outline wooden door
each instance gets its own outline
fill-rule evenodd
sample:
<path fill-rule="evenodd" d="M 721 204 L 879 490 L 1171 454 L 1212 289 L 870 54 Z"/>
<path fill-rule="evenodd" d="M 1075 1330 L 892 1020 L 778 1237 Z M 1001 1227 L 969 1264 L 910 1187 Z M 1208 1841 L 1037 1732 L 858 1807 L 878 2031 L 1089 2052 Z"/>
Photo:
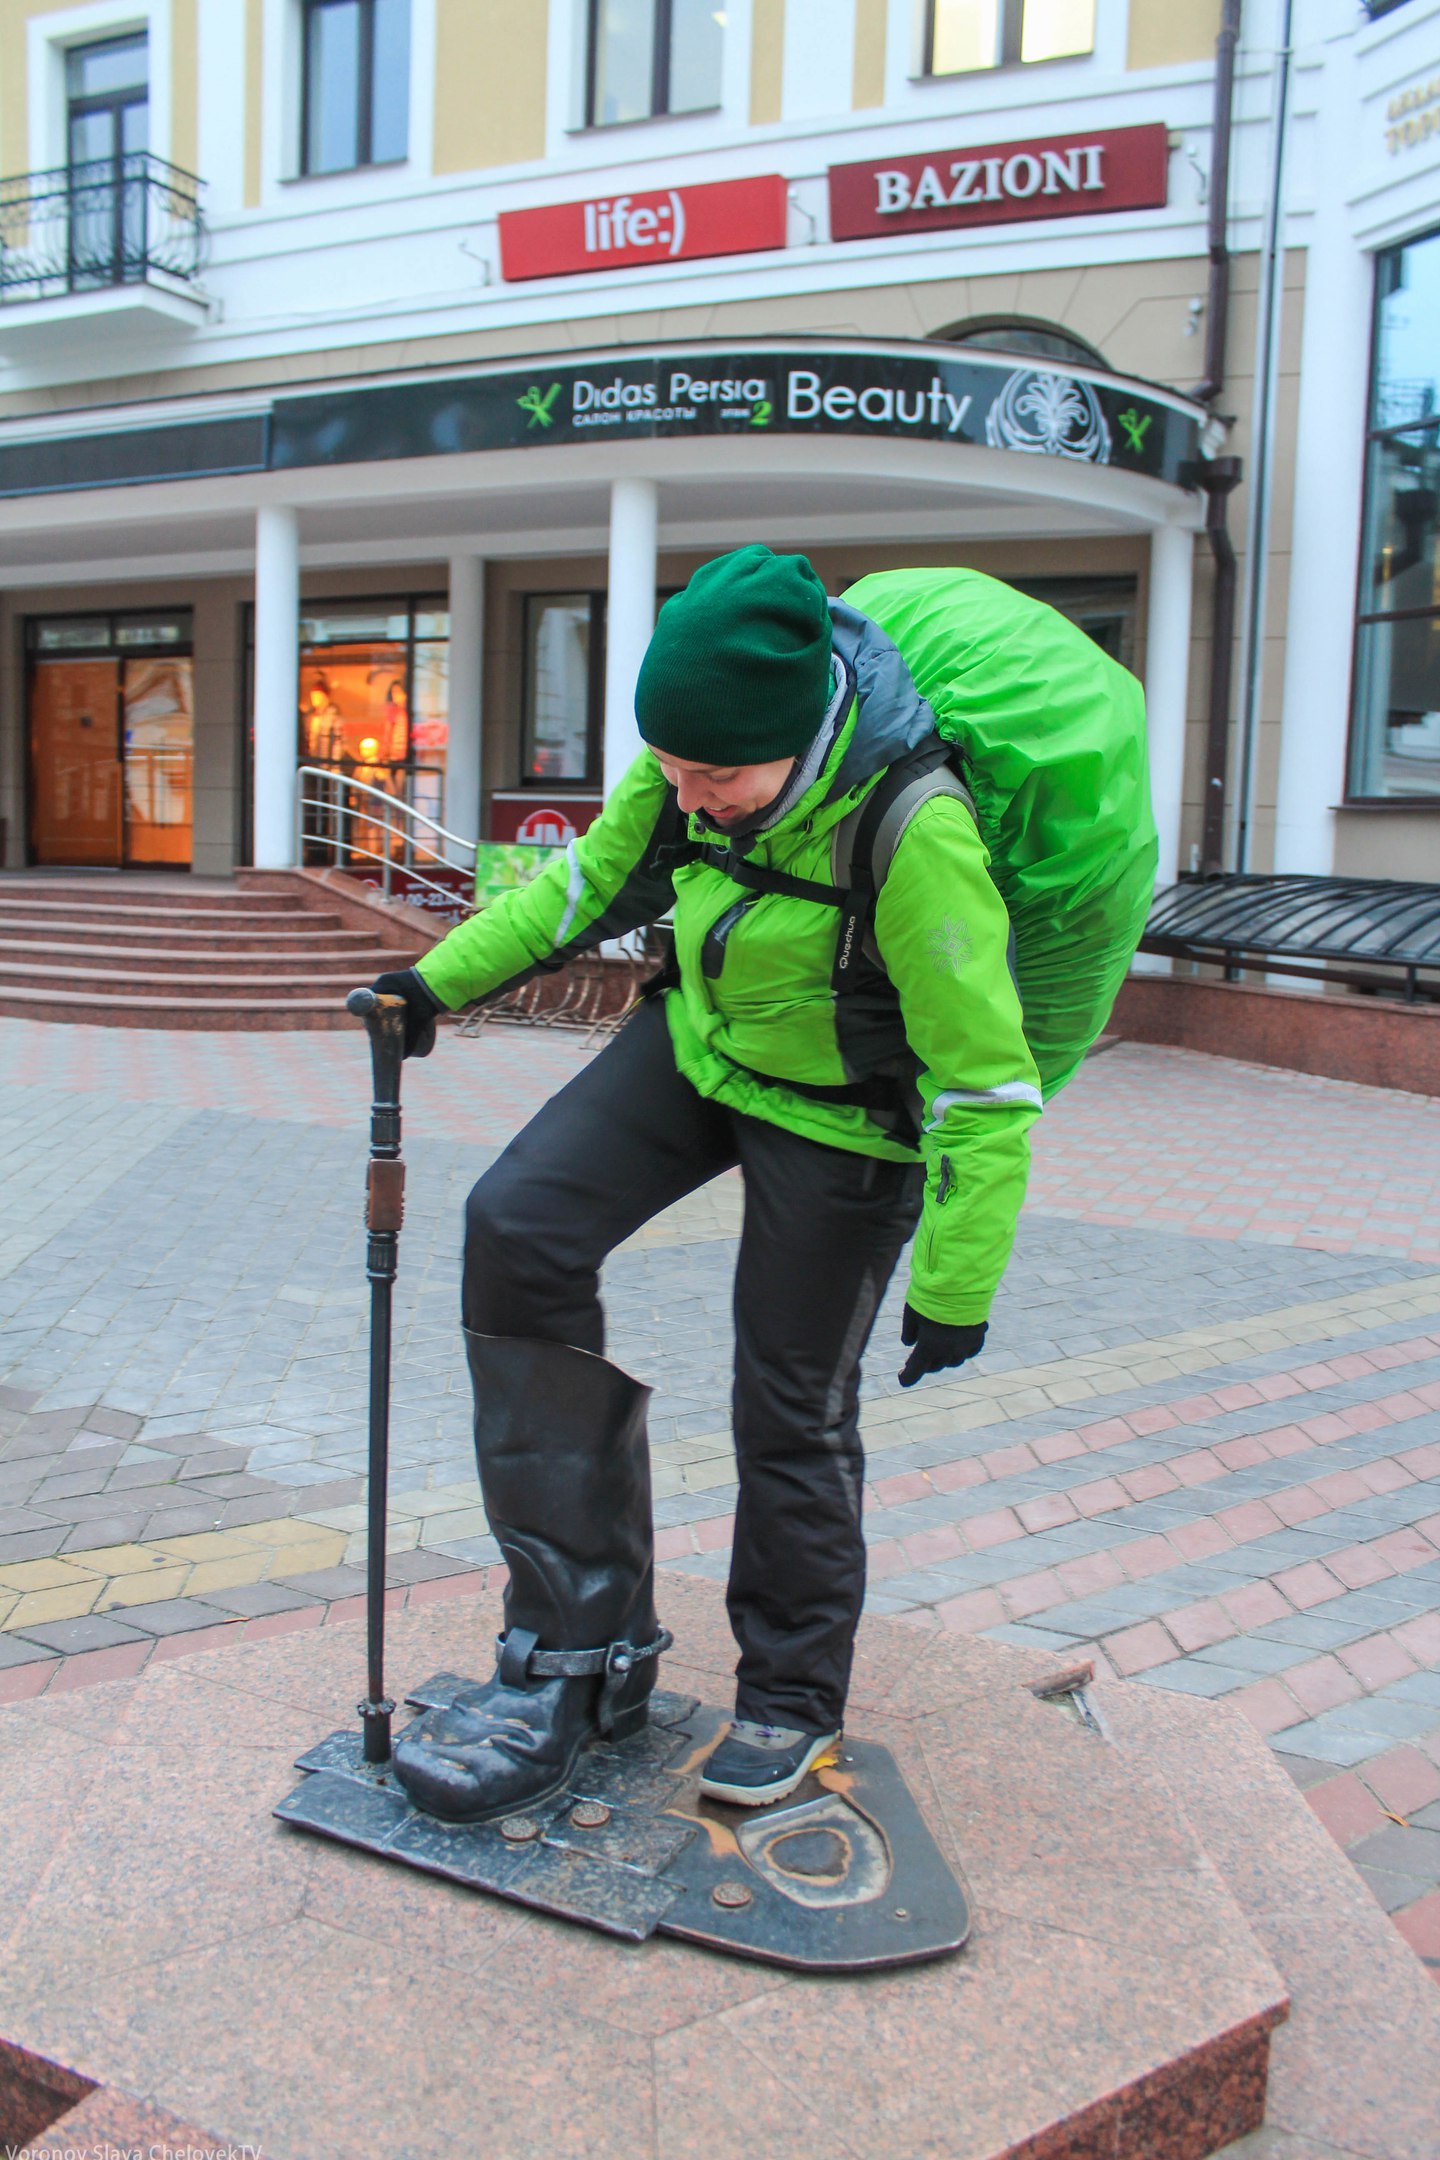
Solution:
<path fill-rule="evenodd" d="M 37 659 L 31 676 L 30 721 L 32 790 L 31 847 L 38 864 L 120 866 L 124 855 L 120 743 L 119 664 L 115 659 L 56 659 Z"/>

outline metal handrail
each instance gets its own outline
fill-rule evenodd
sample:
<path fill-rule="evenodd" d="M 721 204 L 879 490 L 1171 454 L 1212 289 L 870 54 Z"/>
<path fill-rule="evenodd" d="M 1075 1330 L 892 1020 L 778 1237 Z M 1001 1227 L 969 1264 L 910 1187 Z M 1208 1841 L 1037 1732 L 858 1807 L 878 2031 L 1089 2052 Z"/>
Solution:
<path fill-rule="evenodd" d="M 43 171 L 0 177 L 0 302 L 41 299 L 160 278 L 191 285 L 199 276 L 206 232 L 199 199 L 204 184 L 197 177 L 145 150 Z"/>
<path fill-rule="evenodd" d="M 447 868 L 475 871 L 478 843 L 455 833 L 387 791 L 323 766 L 303 765 L 297 769 L 295 828 L 297 862 L 303 860 L 306 841 L 333 847 L 336 868 L 344 868 L 342 857 L 367 859 L 380 865 L 383 897 L 390 899 L 394 857 L 389 848 L 373 849 L 340 829 L 346 820 L 377 825 L 385 839 L 402 843 L 402 866 L 409 877 L 453 906 L 468 907 L 451 888 L 425 876 L 413 863 L 416 852 Z M 338 822 L 332 835 L 305 833 L 305 810 L 325 811 Z M 462 855 L 460 861 L 443 854 L 416 833 L 421 826 Z M 384 807 L 380 814 L 366 812 L 342 798 L 359 794 Z M 306 781 L 319 782 L 328 793 L 307 793 Z"/>

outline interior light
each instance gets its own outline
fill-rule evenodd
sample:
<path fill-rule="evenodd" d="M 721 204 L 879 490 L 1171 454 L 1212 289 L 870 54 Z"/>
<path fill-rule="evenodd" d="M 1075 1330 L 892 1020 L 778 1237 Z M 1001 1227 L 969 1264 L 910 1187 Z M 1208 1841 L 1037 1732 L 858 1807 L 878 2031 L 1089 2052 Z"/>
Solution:
<path fill-rule="evenodd" d="M 379 754 L 379 742 L 373 735 L 362 738 L 358 748 L 363 761 L 370 763 L 377 761 Z"/>

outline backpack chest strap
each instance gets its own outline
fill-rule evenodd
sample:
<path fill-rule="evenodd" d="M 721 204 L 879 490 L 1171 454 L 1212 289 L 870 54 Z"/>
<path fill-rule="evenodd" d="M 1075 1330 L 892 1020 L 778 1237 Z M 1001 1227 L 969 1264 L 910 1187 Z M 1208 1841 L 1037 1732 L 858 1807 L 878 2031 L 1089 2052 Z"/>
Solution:
<path fill-rule="evenodd" d="M 844 906 L 846 893 L 835 886 L 803 878 L 753 863 L 732 849 L 712 844 L 702 844 L 695 859 L 703 860 L 746 889 L 759 893 L 775 893 L 837 907 Z"/>

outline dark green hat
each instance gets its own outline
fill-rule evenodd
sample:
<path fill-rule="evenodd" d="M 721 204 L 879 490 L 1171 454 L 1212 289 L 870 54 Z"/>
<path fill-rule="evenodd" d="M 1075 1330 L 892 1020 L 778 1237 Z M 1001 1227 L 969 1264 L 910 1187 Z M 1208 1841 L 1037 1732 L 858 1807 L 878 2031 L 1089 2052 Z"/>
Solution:
<path fill-rule="evenodd" d="M 777 556 L 766 546 L 753 543 L 700 566 L 684 590 L 663 605 L 636 684 L 635 707 L 640 734 L 652 747 L 690 761 L 727 766 L 763 763 L 800 755 L 814 739 L 824 718 L 831 687 L 831 626 L 824 588 L 809 562 L 800 555 Z"/>

